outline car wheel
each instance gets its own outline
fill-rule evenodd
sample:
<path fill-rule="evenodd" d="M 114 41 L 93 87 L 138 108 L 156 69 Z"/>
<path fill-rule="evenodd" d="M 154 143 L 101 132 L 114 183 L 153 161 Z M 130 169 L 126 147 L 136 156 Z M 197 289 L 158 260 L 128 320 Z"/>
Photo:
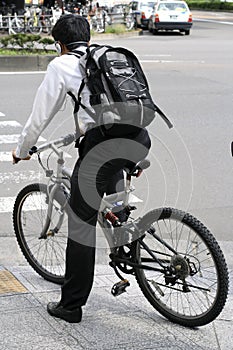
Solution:
<path fill-rule="evenodd" d="M 186 30 L 184 31 L 185 35 L 190 35 L 190 30 Z"/>
<path fill-rule="evenodd" d="M 150 21 L 148 24 L 148 29 L 151 34 L 152 32 L 152 27 Z"/>
<path fill-rule="evenodd" d="M 153 28 L 152 30 L 152 34 L 155 35 L 158 33 L 158 30 Z"/>

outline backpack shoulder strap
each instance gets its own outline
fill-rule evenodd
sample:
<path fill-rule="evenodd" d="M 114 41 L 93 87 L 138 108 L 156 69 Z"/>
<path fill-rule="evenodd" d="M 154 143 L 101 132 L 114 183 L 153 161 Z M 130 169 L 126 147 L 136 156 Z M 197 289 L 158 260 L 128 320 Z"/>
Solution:
<path fill-rule="evenodd" d="M 78 98 L 76 98 L 74 94 L 70 91 L 67 92 L 67 93 L 73 100 L 75 105 L 74 106 L 74 113 L 77 113 L 79 109 L 80 106 L 84 107 L 83 106 L 81 102 L 81 93 L 85 85 L 85 83 L 84 79 L 82 79 L 78 92 Z"/>
<path fill-rule="evenodd" d="M 71 91 L 68 91 L 67 93 L 73 100 L 75 105 L 74 108 L 74 113 L 75 115 L 78 111 L 81 104 L 81 93 L 85 85 L 84 79 L 83 78 L 79 88 L 78 93 L 78 100 L 75 96 Z M 68 55 L 72 55 L 78 58 L 79 59 L 85 54 L 84 52 L 77 50 L 73 51 L 71 51 L 66 54 Z"/>
<path fill-rule="evenodd" d="M 74 110 L 73 112 L 75 124 L 76 132 L 78 135 L 82 135 L 81 134 L 79 126 L 77 114 L 80 106 L 80 104 L 76 97 L 75 96 L 71 91 L 68 91 L 67 94 L 71 97 L 74 102 Z M 84 52 L 76 50 L 77 51 L 71 51 L 66 54 L 68 55 L 72 55 L 78 58 L 79 59 L 85 54 Z M 82 95 L 81 94 L 81 92 L 85 84 L 83 79 L 82 81 L 79 88 L 78 96 Z"/>
<path fill-rule="evenodd" d="M 95 119 L 96 116 L 94 112 L 92 112 L 89 108 L 82 104 L 81 99 L 81 93 L 85 85 L 85 79 L 83 79 L 81 83 L 78 91 L 78 95 L 76 99 L 75 95 L 70 91 L 66 93 L 73 99 L 74 103 L 74 113 L 76 128 L 78 128 L 77 115 L 77 114 L 79 110 L 80 106 L 86 111 L 88 115 L 94 119 Z"/>
<path fill-rule="evenodd" d="M 154 104 L 155 110 L 160 116 L 167 125 L 169 129 L 173 128 L 173 124 L 172 123 L 169 119 L 163 112 L 156 104 Z"/>

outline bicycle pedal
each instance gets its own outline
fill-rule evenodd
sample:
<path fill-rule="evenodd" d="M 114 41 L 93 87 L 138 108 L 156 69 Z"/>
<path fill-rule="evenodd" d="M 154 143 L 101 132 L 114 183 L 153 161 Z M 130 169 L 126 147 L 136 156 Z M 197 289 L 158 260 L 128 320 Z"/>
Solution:
<path fill-rule="evenodd" d="M 129 280 L 125 279 L 119 282 L 114 284 L 111 290 L 112 295 L 114 296 L 118 296 L 123 293 L 126 292 L 126 287 L 130 286 Z"/>

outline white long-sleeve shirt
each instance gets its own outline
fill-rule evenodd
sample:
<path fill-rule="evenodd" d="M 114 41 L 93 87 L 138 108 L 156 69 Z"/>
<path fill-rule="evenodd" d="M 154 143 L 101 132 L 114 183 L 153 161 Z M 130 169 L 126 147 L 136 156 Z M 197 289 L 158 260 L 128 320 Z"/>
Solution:
<path fill-rule="evenodd" d="M 35 145 L 40 135 L 63 105 L 65 101 L 68 91 L 72 92 L 76 97 L 82 80 L 79 64 L 79 59 L 74 55 L 65 54 L 56 58 L 49 63 L 45 76 L 37 91 L 34 101 L 32 111 L 19 138 L 16 150 L 16 156 L 19 158 L 26 158 L 31 147 Z M 78 115 L 79 128 L 84 134 L 90 124 L 95 121 L 80 107 Z M 81 94 L 82 102 L 85 106 L 90 107 L 89 98 L 90 94 L 88 89 L 85 86 Z M 77 50 L 85 52 L 86 48 L 83 46 Z"/>

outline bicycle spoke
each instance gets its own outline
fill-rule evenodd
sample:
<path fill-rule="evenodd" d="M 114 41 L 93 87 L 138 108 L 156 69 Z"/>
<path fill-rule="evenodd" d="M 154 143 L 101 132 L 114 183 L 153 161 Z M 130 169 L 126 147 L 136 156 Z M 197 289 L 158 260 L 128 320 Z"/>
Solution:
<path fill-rule="evenodd" d="M 60 219 L 59 204 L 53 203 L 53 209 L 50 221 L 50 226 L 47 233 L 48 237 L 40 238 L 43 231 L 45 223 L 47 219 L 48 198 L 47 191 L 42 186 L 42 190 L 34 191 L 30 193 L 23 199 L 21 213 L 20 211 L 21 228 L 25 247 L 34 263 L 46 274 L 56 276 L 64 276 L 65 260 L 65 252 L 67 241 L 67 228 L 68 226 L 67 217 L 63 217 L 63 221 L 58 233 L 53 233 L 53 236 L 50 236 L 50 230 L 57 227 Z"/>
<path fill-rule="evenodd" d="M 228 284 L 227 270 L 225 262 L 219 252 L 220 250 L 212 235 L 208 232 L 206 228 L 190 215 L 185 217 L 185 213 L 172 209 L 166 208 L 161 213 L 161 209 L 155 210 L 144 216 L 151 220 L 150 225 L 145 221 L 145 227 L 150 227 L 143 237 L 144 244 L 148 247 L 146 252 L 139 243 L 135 243 L 136 254 L 138 263 L 141 263 L 155 269 L 159 264 L 155 261 L 158 259 L 162 262 L 165 269 L 163 274 L 159 271 L 142 268 L 135 268 L 135 272 L 137 280 L 144 294 L 153 306 L 166 317 L 185 326 L 189 325 L 201 325 L 210 322 L 221 312 L 226 299 Z M 222 263 L 223 269 L 223 276 L 219 274 L 217 266 L 221 266 Z M 150 252 L 153 252 L 156 259 L 152 259 Z M 209 240 L 208 245 L 205 240 Z M 222 298 L 218 295 L 223 294 Z M 143 222 L 144 218 L 140 220 Z"/>

